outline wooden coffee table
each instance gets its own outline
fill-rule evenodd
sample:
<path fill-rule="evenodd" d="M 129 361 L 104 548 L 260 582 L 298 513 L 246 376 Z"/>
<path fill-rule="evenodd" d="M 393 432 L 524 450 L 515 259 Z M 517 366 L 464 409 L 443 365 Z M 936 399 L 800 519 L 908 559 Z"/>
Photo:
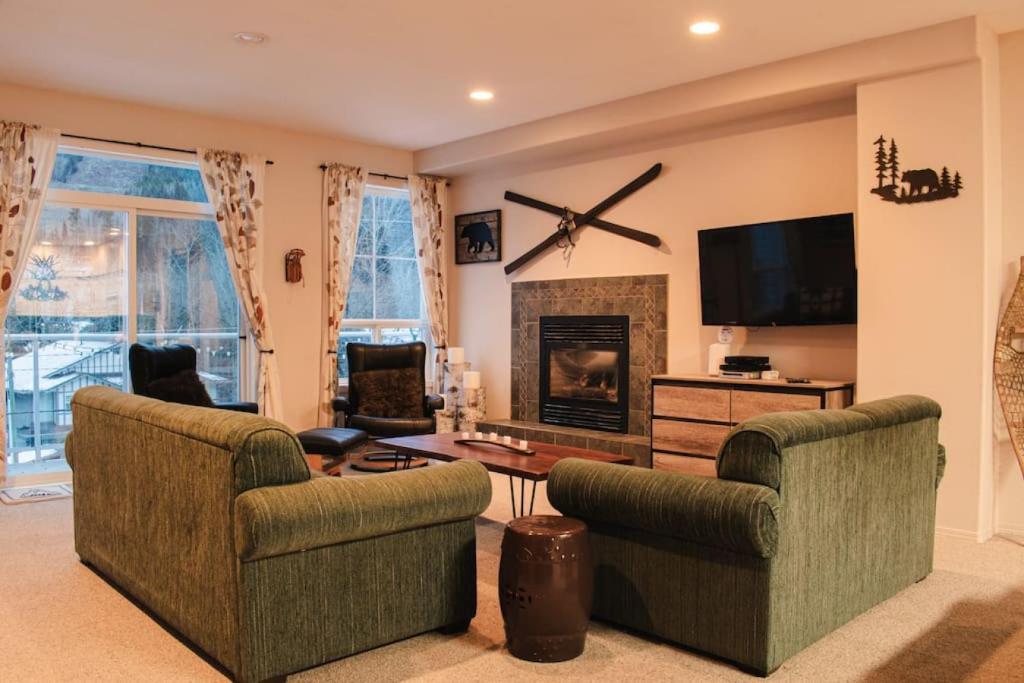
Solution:
<path fill-rule="evenodd" d="M 534 455 L 518 454 L 498 444 L 475 443 L 471 444 L 454 443 L 461 438 L 461 433 L 444 433 L 402 437 L 378 440 L 378 444 L 408 457 L 420 457 L 442 461 L 473 460 L 481 463 L 489 471 L 509 476 L 511 501 L 514 516 L 532 515 L 537 482 L 547 480 L 551 469 L 560 460 L 566 458 L 577 458 L 601 462 L 628 464 L 634 462 L 631 457 L 572 447 L 530 442 L 530 449 L 536 451 Z M 533 482 L 529 512 L 525 512 L 525 483 L 528 479 Z M 517 515 L 514 478 L 520 478 L 519 510 Z"/>

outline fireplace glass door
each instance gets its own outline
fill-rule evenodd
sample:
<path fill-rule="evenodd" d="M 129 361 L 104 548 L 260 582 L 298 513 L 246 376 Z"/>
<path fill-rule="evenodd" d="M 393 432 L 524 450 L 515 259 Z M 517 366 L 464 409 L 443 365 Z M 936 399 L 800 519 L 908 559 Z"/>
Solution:
<path fill-rule="evenodd" d="M 599 401 L 612 404 L 618 404 L 618 368 L 620 352 L 613 350 L 599 350 L 591 348 L 570 348 L 550 348 L 549 353 L 549 397 L 561 399 L 577 399 Z"/>
<path fill-rule="evenodd" d="M 542 316 L 540 322 L 540 422 L 623 433 L 628 431 L 629 316 Z"/>

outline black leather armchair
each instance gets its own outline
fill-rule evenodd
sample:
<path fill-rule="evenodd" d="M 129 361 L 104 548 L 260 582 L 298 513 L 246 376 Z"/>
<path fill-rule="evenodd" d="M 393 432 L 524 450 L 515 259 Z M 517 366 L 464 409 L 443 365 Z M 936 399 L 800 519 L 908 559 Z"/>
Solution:
<path fill-rule="evenodd" d="M 351 382 L 348 395 L 336 397 L 332 403 L 337 416 L 345 418 L 343 426 L 365 431 L 372 437 L 383 438 L 433 433 L 435 429 L 434 412 L 444 407 L 444 401 L 440 395 L 426 393 L 425 368 L 427 349 L 423 342 L 389 345 L 354 343 L 346 344 L 350 377 L 365 371 L 407 368 L 416 368 L 419 384 L 419 390 L 423 395 L 423 417 L 397 418 L 360 415 L 360 395 Z"/>
<path fill-rule="evenodd" d="M 148 396 L 148 384 L 154 380 L 174 375 L 184 370 L 197 370 L 197 356 L 195 348 L 182 344 L 175 344 L 160 346 L 135 343 L 129 348 L 129 367 L 132 383 L 133 393 Z M 225 402 L 216 404 L 216 408 L 258 414 L 258 404 L 253 402 Z"/>

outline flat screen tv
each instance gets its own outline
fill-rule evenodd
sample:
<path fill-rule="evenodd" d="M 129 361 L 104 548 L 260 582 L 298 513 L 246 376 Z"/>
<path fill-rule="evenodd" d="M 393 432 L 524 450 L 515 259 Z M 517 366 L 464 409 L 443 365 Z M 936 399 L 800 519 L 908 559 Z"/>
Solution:
<path fill-rule="evenodd" d="M 733 325 L 751 327 L 856 324 L 857 300 L 857 277 L 855 257 L 853 213 L 817 217 L 704 230 L 698 231 L 702 320 L 704 325 Z"/>

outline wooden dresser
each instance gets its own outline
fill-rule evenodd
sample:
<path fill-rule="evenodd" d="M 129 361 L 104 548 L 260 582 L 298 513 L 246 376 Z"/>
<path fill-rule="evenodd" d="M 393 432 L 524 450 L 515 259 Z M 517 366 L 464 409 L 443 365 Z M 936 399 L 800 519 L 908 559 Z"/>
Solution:
<path fill-rule="evenodd" d="M 782 380 L 738 380 L 696 374 L 692 375 L 661 375 L 652 377 L 652 405 L 651 428 L 652 467 L 660 469 L 674 469 L 700 474 L 714 474 L 714 461 L 719 448 L 732 427 L 745 420 L 769 412 L 847 407 L 853 403 L 854 382 L 814 380 L 807 384 L 790 384 Z"/>

